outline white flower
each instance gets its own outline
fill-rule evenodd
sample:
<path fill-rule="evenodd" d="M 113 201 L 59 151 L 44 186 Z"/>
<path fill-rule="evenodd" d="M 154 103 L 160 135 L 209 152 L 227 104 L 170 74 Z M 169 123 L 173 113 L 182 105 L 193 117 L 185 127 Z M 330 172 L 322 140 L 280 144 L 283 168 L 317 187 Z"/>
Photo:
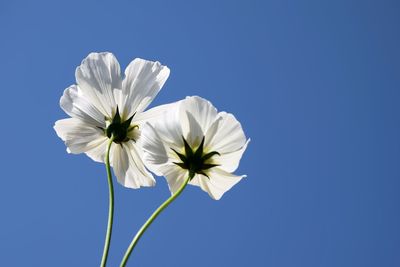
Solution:
<path fill-rule="evenodd" d="M 145 169 L 142 159 L 143 152 L 136 142 L 140 139 L 142 124 L 159 116 L 167 109 L 167 105 L 157 107 L 147 111 L 143 112 L 160 90 L 169 76 L 170 70 L 158 62 L 149 61 L 137 58 L 131 62 L 125 71 L 125 76 L 121 75 L 120 66 L 114 55 L 110 53 L 91 53 L 82 62 L 75 72 L 77 86 L 73 85 L 66 89 L 60 100 L 60 106 L 71 118 L 56 121 L 54 128 L 60 138 L 65 142 L 68 152 L 74 154 L 85 153 L 96 162 L 104 162 L 105 158 L 106 148 L 109 139 L 113 134 L 115 139 L 110 151 L 110 163 L 119 182 L 126 187 L 135 188 L 142 186 L 153 186 L 155 182 L 153 176 Z"/>
<path fill-rule="evenodd" d="M 163 114 L 163 118 L 143 125 L 143 136 L 140 141 L 145 153 L 144 158 L 147 167 L 156 174 L 165 176 L 171 192 L 175 193 L 188 176 L 193 176 L 188 184 L 199 186 L 214 199 L 218 200 L 227 191 L 242 179 L 245 175 L 237 176 L 232 174 L 237 168 L 249 141 L 247 140 L 240 124 L 233 115 L 225 112 L 218 113 L 215 107 L 208 101 L 202 98 L 194 96 L 180 101 L 171 106 L 169 112 Z"/>

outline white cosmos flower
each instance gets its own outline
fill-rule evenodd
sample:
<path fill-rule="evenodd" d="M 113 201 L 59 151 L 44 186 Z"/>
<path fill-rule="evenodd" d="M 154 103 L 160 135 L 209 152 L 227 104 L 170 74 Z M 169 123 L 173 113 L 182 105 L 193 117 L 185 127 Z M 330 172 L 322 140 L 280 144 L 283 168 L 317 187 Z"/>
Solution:
<path fill-rule="evenodd" d="M 74 154 L 85 153 L 96 162 L 104 162 L 108 140 L 113 134 L 115 138 L 110 151 L 110 162 L 118 181 L 126 187 L 135 188 L 142 186 L 153 186 L 155 182 L 153 176 L 145 169 L 142 159 L 143 152 L 137 142 L 141 137 L 141 126 L 146 121 L 150 121 L 163 113 L 169 107 L 166 105 L 157 107 L 144 112 L 160 90 L 169 76 L 170 70 L 158 62 L 149 61 L 137 58 L 130 63 L 125 71 L 125 75 L 121 74 L 119 63 L 112 53 L 90 53 L 82 62 L 75 72 L 76 84 L 66 89 L 60 100 L 60 106 L 71 118 L 59 120 L 55 124 L 54 128 L 60 138 L 65 142 L 68 152 Z"/>
<path fill-rule="evenodd" d="M 247 140 L 240 124 L 233 115 L 225 112 L 217 112 L 216 108 L 208 101 L 202 98 L 195 96 L 176 102 L 161 119 L 147 123 L 142 127 L 143 135 L 140 141 L 145 153 L 144 157 L 146 165 L 149 169 L 158 175 L 166 177 L 171 192 L 175 193 L 189 175 L 194 176 L 188 183 L 196 186 L 200 186 L 202 190 L 206 191 L 212 198 L 218 200 L 227 191 L 242 179 L 245 175 L 237 176 L 232 174 L 237 168 L 249 141 Z"/>

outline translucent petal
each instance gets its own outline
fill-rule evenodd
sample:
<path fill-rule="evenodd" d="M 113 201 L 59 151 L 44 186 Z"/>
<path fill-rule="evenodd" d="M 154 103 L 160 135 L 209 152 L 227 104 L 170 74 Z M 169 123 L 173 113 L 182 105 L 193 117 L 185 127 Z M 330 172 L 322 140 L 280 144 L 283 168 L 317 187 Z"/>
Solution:
<path fill-rule="evenodd" d="M 75 74 L 78 85 L 85 95 L 100 112 L 111 118 L 113 110 L 116 106 L 113 90 L 116 89 L 121 89 L 122 83 L 119 63 L 118 62 L 112 53 L 103 52 L 105 53 L 92 53 L 87 56 L 76 70 Z"/>
<path fill-rule="evenodd" d="M 206 133 L 206 142 L 205 146 L 213 150 L 213 151 L 217 151 L 221 154 L 229 153 L 234 152 L 240 150 L 244 146 L 246 142 L 246 138 L 240 123 L 236 119 L 233 115 L 225 112 L 220 112 L 218 115 L 218 119 L 213 123 Z"/>
<path fill-rule="evenodd" d="M 64 90 L 63 95 L 60 100 L 60 106 L 69 116 L 80 119 L 91 125 L 102 127 L 105 128 L 105 121 L 104 117 L 105 115 L 100 112 L 82 92 L 77 85 L 73 85 Z"/>
<path fill-rule="evenodd" d="M 173 164 L 165 164 L 161 169 L 161 171 L 164 175 L 167 181 L 171 194 L 174 194 L 184 182 L 188 175 L 187 171 Z"/>
<path fill-rule="evenodd" d="M 158 175 L 162 175 L 159 170 L 161 166 L 168 162 L 168 158 L 167 149 L 161 139 L 154 127 L 147 122 L 142 128 L 142 137 L 140 138 L 138 143 L 142 148 L 144 152 L 144 157 L 143 157 L 146 167 L 153 172 Z"/>
<path fill-rule="evenodd" d="M 129 117 L 135 113 L 139 113 L 145 110 L 159 92 L 169 76 L 170 71 L 168 67 L 162 65 L 158 62 L 153 62 L 138 58 L 135 58 L 128 66 L 125 71 L 125 79 L 123 80 L 122 87 L 123 93 L 127 96 L 126 103 L 123 104 L 124 110 L 127 114 L 126 116 Z"/>
<path fill-rule="evenodd" d="M 203 133 L 206 133 L 208 129 L 217 117 L 217 111 L 215 107 L 207 100 L 197 96 L 191 96 L 181 101 L 180 111 L 183 116 L 187 113 L 190 113 L 195 120 L 196 120 L 198 124 L 201 128 Z M 184 129 L 184 131 L 188 129 Z"/>
<path fill-rule="evenodd" d="M 200 187 L 209 194 L 210 197 L 216 200 L 219 200 L 225 192 L 229 190 L 237 183 L 243 178 L 246 177 L 245 175 L 239 176 L 226 172 L 218 168 L 211 168 L 208 174 L 209 178 L 203 175 L 202 174 L 199 178 Z"/>
<path fill-rule="evenodd" d="M 104 141 L 105 137 L 103 131 L 94 126 L 90 125 L 79 119 L 73 118 L 69 118 L 56 121 L 54 128 L 57 134 L 65 143 L 68 149 L 67 151 L 70 153 L 77 154 L 86 152 L 96 148 Z"/>
<path fill-rule="evenodd" d="M 130 188 L 136 189 L 142 186 L 155 186 L 155 181 L 152 175 L 145 168 L 142 158 L 142 153 L 141 149 L 136 146 L 133 142 L 134 141 L 131 141 L 123 143 L 122 148 L 119 152 L 119 159 L 129 164 L 124 164 L 117 167 L 118 171 L 116 174 L 118 182 L 124 186 Z M 120 163 L 113 163 L 114 164 L 122 164 Z"/>

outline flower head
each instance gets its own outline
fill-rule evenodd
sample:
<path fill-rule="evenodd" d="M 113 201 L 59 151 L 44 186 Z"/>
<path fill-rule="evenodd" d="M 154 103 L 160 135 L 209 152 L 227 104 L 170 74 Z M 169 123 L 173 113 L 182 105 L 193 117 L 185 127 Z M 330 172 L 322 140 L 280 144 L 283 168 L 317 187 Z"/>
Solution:
<path fill-rule="evenodd" d="M 135 188 L 142 186 L 152 186 L 155 182 L 153 177 L 145 168 L 142 160 L 143 152 L 137 142 L 141 137 L 141 127 L 144 122 L 155 119 L 168 109 L 168 105 L 160 106 L 144 112 L 163 86 L 169 75 L 169 68 L 158 63 L 137 58 L 130 63 L 126 69 L 124 77 L 121 73 L 118 61 L 112 53 L 90 53 L 82 62 L 75 72 L 77 84 L 66 88 L 60 100 L 60 106 L 71 118 L 59 120 L 55 124 L 54 128 L 60 138 L 65 142 L 68 152 L 76 154 L 85 153 L 96 162 L 104 162 L 108 140 L 112 137 L 114 141 L 110 151 L 110 161 L 119 182 L 126 187 Z"/>
<path fill-rule="evenodd" d="M 147 167 L 156 174 L 165 176 L 171 192 L 175 193 L 186 178 L 190 177 L 190 184 L 201 187 L 205 191 L 214 199 L 220 199 L 224 193 L 241 180 L 245 175 L 237 176 L 232 174 L 237 168 L 248 143 L 240 124 L 233 115 L 225 112 L 217 112 L 216 108 L 208 101 L 202 98 L 195 96 L 180 101 L 171 106 L 168 112 L 164 113 L 162 117 L 143 126 L 143 137 L 140 141 L 145 154 L 144 158 Z"/>

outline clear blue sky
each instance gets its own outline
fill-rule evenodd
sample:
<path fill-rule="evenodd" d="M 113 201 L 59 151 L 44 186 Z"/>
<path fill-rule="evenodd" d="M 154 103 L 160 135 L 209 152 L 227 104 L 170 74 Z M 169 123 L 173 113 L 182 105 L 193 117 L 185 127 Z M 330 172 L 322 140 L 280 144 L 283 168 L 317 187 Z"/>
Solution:
<path fill-rule="evenodd" d="M 1 125 L 0 246 L 0 266 L 99 266 L 107 218 L 108 192 L 104 166 L 94 162 L 84 155 L 69 155 L 52 128 L 55 121 L 66 116 L 57 104 L 64 88 L 75 82 L 74 69 L 88 53 L 94 51 L 111 51 L 117 56 L 123 68 L 135 57 L 158 60 L 171 68 L 171 76 L 152 106 L 181 99 L 188 95 L 199 95 L 210 100 L 221 110 L 232 112 L 241 121 L 246 133 L 252 140 L 237 173 L 249 175 L 219 201 L 214 201 L 198 188 L 190 187 L 150 228 L 132 256 L 129 266 L 152 267 L 156 266 L 175 267 L 183 266 L 336 267 L 400 266 L 400 103 L 400 5 L 398 1 L 260 1 L 0 1 L 0 29 Z M 117 266 L 131 238 L 147 217 L 169 194 L 165 179 L 160 177 L 154 189 L 130 190 L 116 184 L 116 212 L 109 266 Z"/>

